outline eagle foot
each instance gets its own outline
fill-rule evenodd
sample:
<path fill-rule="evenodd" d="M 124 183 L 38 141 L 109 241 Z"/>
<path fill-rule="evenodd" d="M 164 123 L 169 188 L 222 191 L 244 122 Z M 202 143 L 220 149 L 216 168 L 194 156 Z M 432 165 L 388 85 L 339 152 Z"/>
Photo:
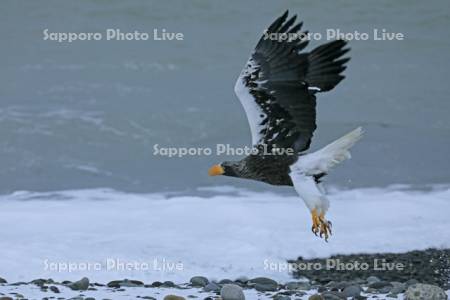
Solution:
<path fill-rule="evenodd" d="M 326 220 L 323 213 L 318 214 L 316 209 L 313 209 L 311 214 L 312 216 L 312 220 L 313 224 L 311 229 L 313 233 L 321 238 L 324 238 L 327 243 L 329 236 L 333 235 L 332 234 L 332 224 L 331 222 Z"/>

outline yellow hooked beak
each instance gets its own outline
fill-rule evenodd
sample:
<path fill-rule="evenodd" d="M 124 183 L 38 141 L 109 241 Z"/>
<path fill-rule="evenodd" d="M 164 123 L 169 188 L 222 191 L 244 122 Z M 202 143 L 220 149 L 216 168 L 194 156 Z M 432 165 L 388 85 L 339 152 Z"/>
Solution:
<path fill-rule="evenodd" d="M 219 165 L 215 165 L 211 167 L 208 171 L 208 175 L 211 176 L 215 176 L 224 174 L 224 168 Z"/>

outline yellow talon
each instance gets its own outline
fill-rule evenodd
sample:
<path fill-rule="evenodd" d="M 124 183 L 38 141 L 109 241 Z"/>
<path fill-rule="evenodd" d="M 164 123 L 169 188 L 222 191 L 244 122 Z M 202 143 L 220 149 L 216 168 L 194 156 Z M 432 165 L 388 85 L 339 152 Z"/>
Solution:
<path fill-rule="evenodd" d="M 320 230 L 320 219 L 316 209 L 313 209 L 311 213 L 312 217 L 312 227 L 311 229 L 313 233 L 317 236 Z"/>
<path fill-rule="evenodd" d="M 327 221 L 323 212 L 319 213 L 318 215 L 316 208 L 311 211 L 313 225 L 312 226 L 312 232 L 317 236 L 318 234 L 321 238 L 323 237 L 327 242 L 329 237 L 332 234 L 331 227 L 332 226 L 331 222 Z"/>

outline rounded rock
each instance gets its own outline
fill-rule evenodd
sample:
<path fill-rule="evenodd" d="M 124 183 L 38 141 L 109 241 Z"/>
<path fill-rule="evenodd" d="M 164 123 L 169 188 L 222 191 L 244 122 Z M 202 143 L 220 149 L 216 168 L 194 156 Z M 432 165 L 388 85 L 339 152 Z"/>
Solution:
<path fill-rule="evenodd" d="M 249 280 L 249 278 L 245 276 L 242 276 L 238 277 L 236 280 L 235 278 L 235 282 L 246 284 Z"/>
<path fill-rule="evenodd" d="M 407 289 L 404 295 L 404 299 L 407 300 L 447 300 L 448 298 L 444 290 L 441 288 L 437 286 L 426 284 L 414 284 Z"/>
<path fill-rule="evenodd" d="M 392 288 L 392 284 L 390 282 L 384 281 L 378 281 L 376 282 L 370 283 L 368 287 L 374 289 L 378 289 L 376 290 L 382 289 L 388 287 Z"/>
<path fill-rule="evenodd" d="M 408 287 L 412 285 L 420 283 L 419 282 L 419 281 L 415 279 L 410 279 L 405 282 L 406 287 Z"/>
<path fill-rule="evenodd" d="M 311 288 L 311 284 L 307 282 L 289 282 L 284 286 L 289 290 L 310 290 Z"/>
<path fill-rule="evenodd" d="M 342 292 L 345 297 L 355 297 L 359 296 L 362 291 L 363 291 L 361 287 L 358 285 L 352 285 L 345 287 Z"/>
<path fill-rule="evenodd" d="M 378 277 L 374 276 L 369 276 L 366 281 L 367 281 L 368 284 L 370 284 L 381 281 Z"/>
<path fill-rule="evenodd" d="M 232 280 L 228 279 L 223 279 L 219 281 L 219 284 L 233 284 L 234 282 Z"/>
<path fill-rule="evenodd" d="M 163 285 L 163 283 L 159 281 L 156 281 L 152 283 L 151 286 L 152 287 L 159 287 Z"/>
<path fill-rule="evenodd" d="M 226 284 L 220 289 L 220 294 L 223 300 L 245 300 L 245 296 L 241 287 L 237 285 L 233 284 Z"/>
<path fill-rule="evenodd" d="M 67 286 L 73 290 L 87 290 L 89 287 L 89 280 L 87 277 L 83 277 L 81 280 L 74 282 Z"/>
<path fill-rule="evenodd" d="M 406 285 L 405 283 L 397 282 L 391 282 L 392 286 L 393 286 L 391 290 L 390 291 L 391 294 L 396 294 L 403 293 L 406 289 Z"/>
<path fill-rule="evenodd" d="M 200 276 L 195 276 L 190 279 L 190 281 L 191 285 L 195 287 L 205 287 L 209 282 L 209 281 L 206 277 Z"/>
<path fill-rule="evenodd" d="M 174 287 L 176 286 L 174 282 L 170 281 L 164 281 L 162 284 L 163 287 L 169 287 L 167 288 Z"/>
<path fill-rule="evenodd" d="M 286 295 L 277 295 L 273 297 L 273 300 L 291 300 L 291 297 Z"/>
<path fill-rule="evenodd" d="M 174 295 L 166 295 L 164 298 L 164 300 L 185 300 L 185 298 L 180 296 Z"/>
<path fill-rule="evenodd" d="M 263 277 L 259 277 L 252 279 L 248 282 L 253 285 L 256 290 L 261 292 L 272 291 L 276 291 L 278 288 L 278 283 L 274 280 L 269 278 Z"/>
<path fill-rule="evenodd" d="M 299 282 L 289 282 L 285 284 L 286 289 L 290 290 L 294 290 L 298 289 L 299 286 Z"/>
<path fill-rule="evenodd" d="M 202 289 L 206 292 L 216 292 L 220 291 L 221 287 L 216 283 L 215 282 L 211 282 L 209 283 Z"/>
<path fill-rule="evenodd" d="M 322 296 L 324 300 L 340 300 L 347 299 L 339 292 L 333 292 L 332 291 L 328 292 L 322 293 Z"/>

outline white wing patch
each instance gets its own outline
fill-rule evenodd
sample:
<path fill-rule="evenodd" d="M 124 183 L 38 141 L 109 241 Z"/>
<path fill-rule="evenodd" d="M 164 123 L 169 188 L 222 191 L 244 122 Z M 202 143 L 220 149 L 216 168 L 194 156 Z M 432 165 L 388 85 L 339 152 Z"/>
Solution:
<path fill-rule="evenodd" d="M 262 122 L 266 117 L 266 115 L 261 108 L 256 102 L 254 98 L 250 93 L 248 88 L 244 84 L 244 79 L 245 73 L 243 72 L 239 77 L 235 85 L 234 90 L 242 105 L 246 114 L 249 124 L 251 132 L 252 138 L 252 146 L 256 145 L 262 139 L 262 135 L 260 133 L 263 128 Z"/>
<path fill-rule="evenodd" d="M 311 86 L 307 88 L 309 89 L 308 90 L 319 92 L 322 90 L 318 87 L 315 87 Z"/>

